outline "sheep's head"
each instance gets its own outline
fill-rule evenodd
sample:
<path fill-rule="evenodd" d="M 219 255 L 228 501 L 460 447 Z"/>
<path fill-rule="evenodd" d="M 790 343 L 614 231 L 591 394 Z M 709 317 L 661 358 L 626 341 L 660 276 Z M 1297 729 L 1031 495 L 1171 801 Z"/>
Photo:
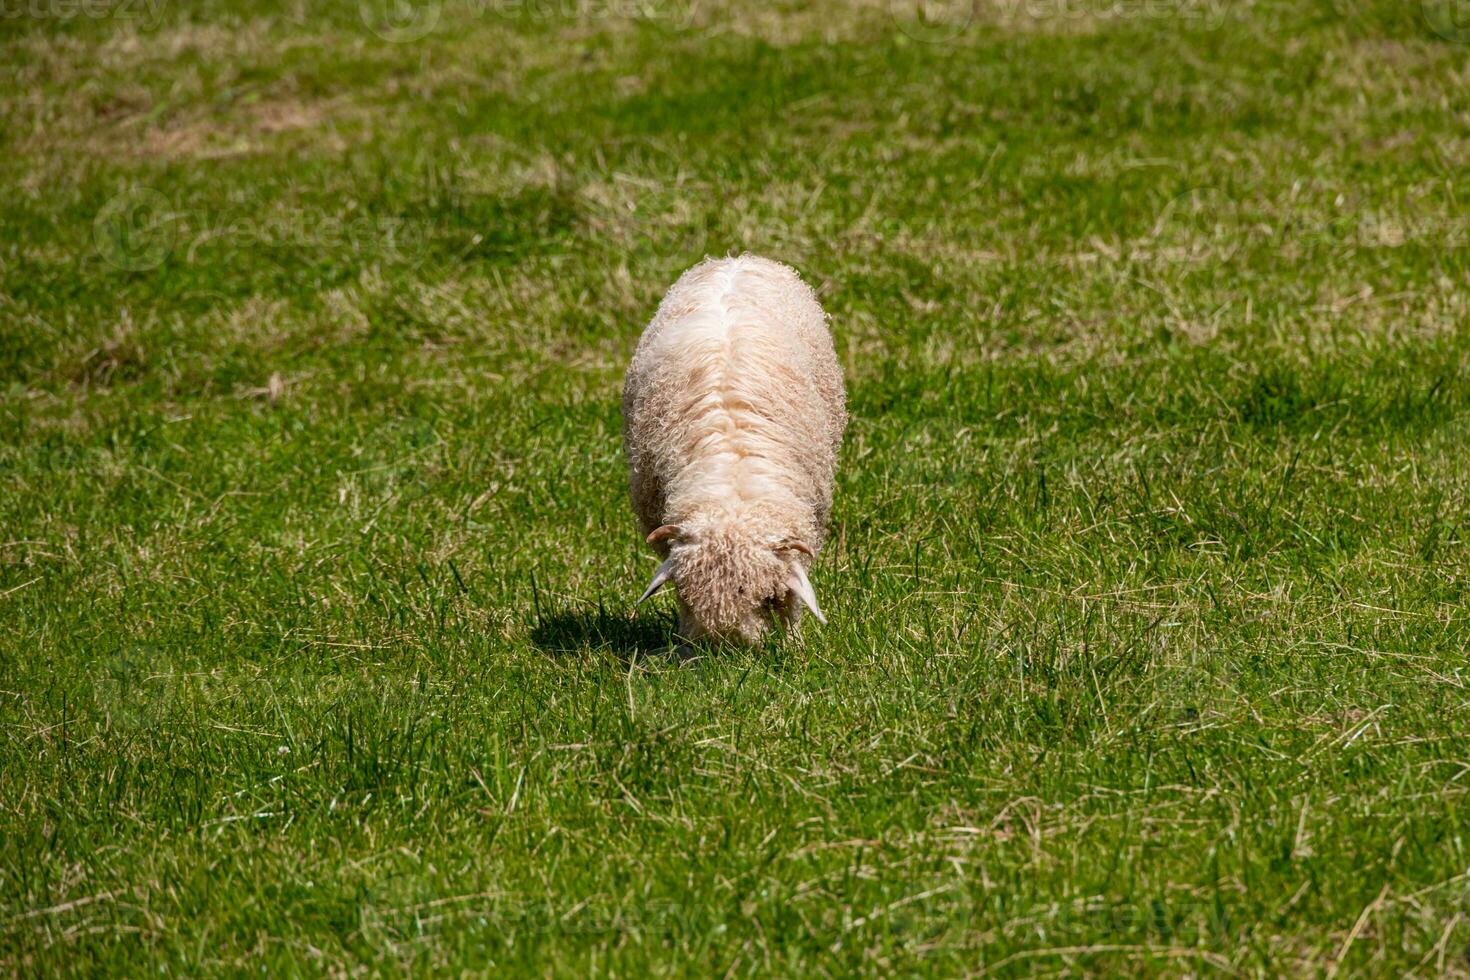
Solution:
<path fill-rule="evenodd" d="M 757 644 L 775 624 L 785 628 L 796 623 L 803 605 L 825 624 L 802 559 L 814 555 L 810 547 L 795 538 L 768 539 L 740 528 L 685 528 L 666 525 L 649 534 L 648 543 L 667 542 L 668 554 L 639 602 L 645 600 L 670 581 L 675 584 L 680 604 L 680 632 L 686 640 L 712 639 Z"/>

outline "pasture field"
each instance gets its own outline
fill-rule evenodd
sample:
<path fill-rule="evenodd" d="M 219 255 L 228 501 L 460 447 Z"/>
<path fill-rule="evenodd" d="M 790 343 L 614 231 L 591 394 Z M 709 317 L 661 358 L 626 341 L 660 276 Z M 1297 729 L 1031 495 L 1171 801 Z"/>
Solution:
<path fill-rule="evenodd" d="M 1470 976 L 1470 259 L 1470 26 L 1453 0 L 977 0 L 977 5 L 691 0 L 447 0 L 434 4 L 19 0 L 0 9 L 0 972 L 18 975 L 1140 975 Z M 789 261 L 821 291 L 848 378 L 851 408 L 831 538 L 812 577 L 832 625 L 762 650 L 669 660 L 670 597 L 631 609 L 655 565 L 630 516 L 620 438 L 620 375 L 664 288 L 701 256 L 748 250 Z"/>

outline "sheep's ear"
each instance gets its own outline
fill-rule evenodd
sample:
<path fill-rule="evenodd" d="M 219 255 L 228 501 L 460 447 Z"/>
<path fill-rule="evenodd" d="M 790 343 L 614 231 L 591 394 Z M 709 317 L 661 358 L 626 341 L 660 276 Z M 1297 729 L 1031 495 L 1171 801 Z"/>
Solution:
<path fill-rule="evenodd" d="M 681 528 L 675 525 L 663 525 L 650 533 L 646 539 L 646 543 L 651 544 L 679 536 L 682 533 Z"/>
<path fill-rule="evenodd" d="M 819 607 L 815 593 L 803 567 L 799 562 L 792 562 L 786 581 L 787 586 L 823 625 L 827 625 L 827 619 Z"/>
<path fill-rule="evenodd" d="M 636 602 L 635 605 L 640 604 L 653 595 L 668 582 L 673 578 L 672 564 L 671 558 L 660 564 L 649 586 Z"/>

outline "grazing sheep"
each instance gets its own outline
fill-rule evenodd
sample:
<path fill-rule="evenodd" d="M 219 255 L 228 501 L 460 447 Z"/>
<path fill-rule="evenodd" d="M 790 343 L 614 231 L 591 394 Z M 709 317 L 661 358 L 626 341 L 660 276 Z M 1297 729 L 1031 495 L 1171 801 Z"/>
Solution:
<path fill-rule="evenodd" d="M 795 628 L 803 604 L 825 624 L 806 570 L 823 544 L 831 503 L 834 468 L 846 420 L 844 383 L 824 314 L 812 290 L 787 266 L 749 254 L 735 258 L 709 259 L 686 272 L 668 292 L 641 338 L 626 376 L 623 400 L 625 446 L 629 462 L 633 509 L 655 551 L 664 559 L 639 603 L 670 581 L 675 584 L 680 608 L 679 634 L 686 640 L 719 639 L 755 644 L 775 622 Z"/>

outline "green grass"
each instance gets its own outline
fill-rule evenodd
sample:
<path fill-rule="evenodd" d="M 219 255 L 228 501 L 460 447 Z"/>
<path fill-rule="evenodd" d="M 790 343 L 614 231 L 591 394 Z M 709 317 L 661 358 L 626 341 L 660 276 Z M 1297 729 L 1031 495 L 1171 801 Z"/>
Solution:
<path fill-rule="evenodd" d="M 1438 2 L 987 3 L 924 22 L 887 4 L 444 3 L 426 36 L 390 43 L 365 28 L 358 6 L 176 3 L 39 6 L 0 22 L 0 970 L 16 974 L 809 974 L 1470 975 L 1470 374 L 1465 160 L 1470 158 L 1470 56 Z M 701 256 L 747 249 L 789 261 L 821 290 L 849 381 L 851 410 L 830 542 L 813 576 L 832 625 L 755 653 L 717 651 L 688 666 L 666 660 L 672 601 L 630 608 L 654 567 L 626 504 L 618 403 L 622 368 L 664 288 Z"/>

